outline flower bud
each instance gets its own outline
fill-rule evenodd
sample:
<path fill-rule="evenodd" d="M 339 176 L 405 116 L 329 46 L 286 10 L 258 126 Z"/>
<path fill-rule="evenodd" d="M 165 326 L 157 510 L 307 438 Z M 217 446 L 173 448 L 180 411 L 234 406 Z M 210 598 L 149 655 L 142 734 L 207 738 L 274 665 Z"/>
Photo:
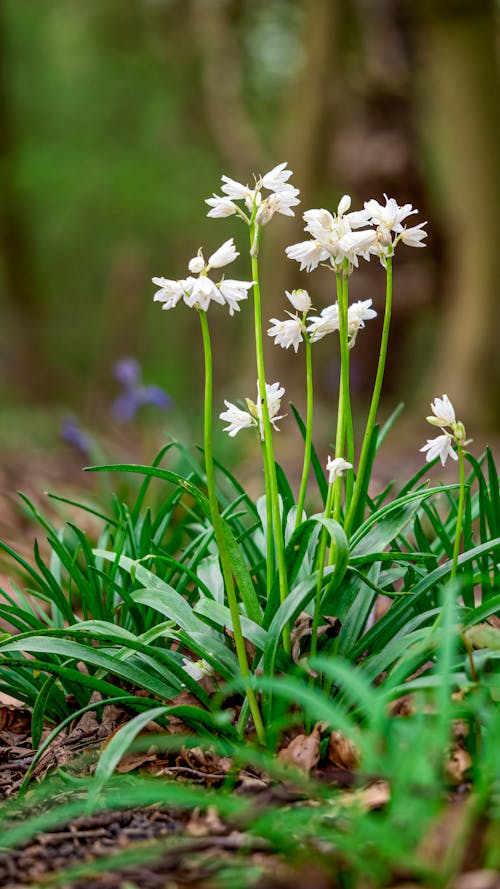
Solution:
<path fill-rule="evenodd" d="M 466 440 L 466 431 L 464 425 L 460 420 L 454 424 L 453 429 L 454 436 L 456 444 L 464 444 Z"/>
<path fill-rule="evenodd" d="M 348 195 L 344 195 L 341 199 L 338 205 L 337 212 L 337 216 L 341 216 L 349 210 L 351 205 L 351 197 Z"/>
<path fill-rule="evenodd" d="M 247 406 L 247 408 L 252 417 L 259 419 L 259 415 L 257 407 L 255 403 L 249 398 L 245 398 L 245 402 Z"/>
<path fill-rule="evenodd" d="M 202 272 L 205 266 L 205 261 L 200 251 L 197 256 L 194 257 L 189 261 L 188 266 L 189 271 L 193 274 L 198 274 Z"/>
<path fill-rule="evenodd" d="M 308 293 L 305 289 L 296 289 L 291 292 L 285 291 L 286 296 L 292 305 L 297 311 L 305 314 L 311 309 L 311 299 Z"/>

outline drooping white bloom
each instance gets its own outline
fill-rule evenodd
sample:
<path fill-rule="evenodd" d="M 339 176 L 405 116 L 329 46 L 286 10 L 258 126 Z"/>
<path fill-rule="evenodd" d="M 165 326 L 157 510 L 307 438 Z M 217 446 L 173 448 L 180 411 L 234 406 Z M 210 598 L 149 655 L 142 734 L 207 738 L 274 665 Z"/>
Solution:
<path fill-rule="evenodd" d="M 273 325 L 267 332 L 269 336 L 274 337 L 275 344 L 287 349 L 292 345 L 296 354 L 297 353 L 299 345 L 303 340 L 302 322 L 297 316 L 293 316 L 288 319 L 282 320 L 271 318 L 270 320 Z"/>
<path fill-rule="evenodd" d="M 423 231 L 423 226 L 428 223 L 423 222 L 418 225 L 409 228 L 405 228 L 402 233 L 400 239 L 407 246 L 417 248 L 422 248 L 426 246 L 422 241 L 427 237 L 427 232 Z"/>
<path fill-rule="evenodd" d="M 364 203 L 365 210 L 369 213 L 371 222 L 374 226 L 381 226 L 387 230 L 399 233 L 403 231 L 402 221 L 410 215 L 417 214 L 418 210 L 413 208 L 411 204 L 407 204 L 400 206 L 394 198 L 390 198 L 390 200 L 384 192 L 385 206 L 373 199 Z"/>
<path fill-rule="evenodd" d="M 259 425 L 261 439 L 264 440 L 264 431 L 262 411 L 262 400 L 259 395 L 259 387 L 257 382 L 257 403 L 253 403 L 250 399 L 246 399 L 248 410 L 242 410 L 232 403 L 225 400 L 225 404 L 228 409 L 219 415 L 220 419 L 229 424 L 224 430 L 233 438 L 241 429 Z M 266 391 L 269 419 L 274 428 L 279 431 L 276 423 L 286 415 L 279 415 L 282 397 L 286 390 L 278 383 L 266 384 Z"/>
<path fill-rule="evenodd" d="M 162 309 L 170 309 L 174 308 L 182 297 L 184 293 L 182 282 L 172 280 L 161 277 L 153 277 L 152 280 L 154 284 L 160 288 L 154 295 L 153 299 L 163 303 Z"/>
<path fill-rule="evenodd" d="M 433 439 L 427 440 L 427 444 L 420 449 L 421 452 L 427 452 L 426 457 L 426 462 L 431 462 L 437 457 L 439 457 L 443 466 L 444 466 L 449 455 L 454 461 L 458 460 L 458 457 L 452 446 L 453 439 L 452 436 L 447 433 L 442 434 Z"/>
<path fill-rule="evenodd" d="M 252 287 L 254 282 L 248 282 L 229 279 L 225 279 L 219 283 L 219 290 L 229 308 L 229 312 L 232 317 L 235 311 L 241 311 L 238 303 L 248 297 L 248 290 Z"/>
<path fill-rule="evenodd" d="M 278 415 L 281 407 L 281 400 L 285 392 L 284 387 L 281 387 L 280 382 L 271 384 L 265 383 L 268 408 L 269 419 L 275 430 L 280 431 L 276 425 L 279 420 L 283 419 L 285 415 Z M 261 438 L 264 439 L 264 431 L 262 413 L 262 400 L 259 394 L 259 386 L 257 382 L 257 402 L 256 407 L 257 413 L 260 423 Z"/>
<path fill-rule="evenodd" d="M 454 408 L 450 400 L 446 394 L 443 394 L 442 398 L 436 397 L 431 406 L 434 416 L 429 416 L 425 419 L 432 425 L 441 427 L 452 426 L 456 425 L 456 417 Z"/>
<path fill-rule="evenodd" d="M 372 304 L 372 300 L 357 301 L 348 306 L 348 335 L 350 339 L 349 346 L 351 349 L 354 344 L 358 331 L 365 327 L 365 321 L 373 319 L 377 316 L 377 312 L 371 308 Z"/>
<path fill-rule="evenodd" d="M 188 266 L 189 271 L 193 274 L 199 274 L 205 267 L 205 261 L 200 250 L 197 256 L 194 257 L 189 261 Z"/>
<path fill-rule="evenodd" d="M 309 272 L 316 268 L 320 262 L 328 259 L 329 253 L 317 240 L 308 240 L 287 247 L 285 251 L 288 258 L 293 259 L 300 263 L 300 270 L 305 270 Z"/>
<path fill-rule="evenodd" d="M 239 408 L 234 404 L 224 399 L 227 410 L 219 414 L 219 418 L 229 424 L 223 431 L 228 432 L 230 437 L 234 437 L 242 429 L 257 425 L 256 417 L 255 419 L 248 410 L 243 410 Z"/>
<path fill-rule="evenodd" d="M 346 471 L 353 468 L 353 465 L 340 457 L 335 458 L 328 458 L 326 468 L 329 473 L 329 484 L 333 484 L 337 478 L 342 477 Z"/>
<path fill-rule="evenodd" d="M 184 294 L 184 302 L 190 307 L 195 307 L 207 312 L 211 300 L 223 305 L 224 299 L 217 286 L 208 276 L 203 276 L 192 280 L 194 281 L 190 285 L 189 292 Z"/>
<path fill-rule="evenodd" d="M 311 299 L 308 293 L 305 289 L 296 289 L 291 292 L 285 291 L 286 296 L 294 308 L 299 312 L 306 314 L 308 313 L 311 307 Z"/>
<path fill-rule="evenodd" d="M 316 342 L 328 334 L 339 330 L 339 317 L 338 304 L 336 303 L 327 307 L 321 311 L 320 316 L 312 317 L 309 320 L 309 325 L 307 329 L 311 342 Z"/>
<path fill-rule="evenodd" d="M 221 190 L 225 195 L 234 200 L 244 200 L 250 196 L 253 192 L 248 185 L 244 185 L 223 174 L 222 179 L 223 185 L 221 186 Z"/>
<path fill-rule="evenodd" d="M 279 213 L 286 216 L 293 216 L 295 215 L 291 207 L 298 205 L 300 202 L 298 198 L 299 190 L 290 185 L 284 185 L 280 191 L 271 193 L 259 206 L 255 218 L 257 224 L 262 226 L 268 223 L 275 213 Z"/>
<path fill-rule="evenodd" d="M 208 217 L 217 218 L 226 218 L 238 212 L 238 207 L 230 198 L 224 195 L 220 196 L 213 194 L 213 197 L 205 200 L 205 203 L 212 208 L 207 215 Z"/>
<path fill-rule="evenodd" d="M 183 659 L 183 668 L 185 672 L 197 681 L 207 676 L 213 675 L 214 669 L 204 660 L 193 661 L 185 657 Z"/>
<path fill-rule="evenodd" d="M 267 189 L 274 192 L 279 192 L 285 187 L 288 180 L 292 175 L 292 171 L 287 169 L 287 162 L 284 162 L 277 165 L 270 171 L 264 175 L 261 179 L 262 186 Z"/>
<path fill-rule="evenodd" d="M 218 268 L 223 267 L 231 263 L 240 255 L 236 250 L 234 244 L 234 239 L 230 238 L 216 251 L 209 257 L 208 266 L 212 268 Z"/>
<path fill-rule="evenodd" d="M 377 239 L 376 232 L 370 229 L 360 231 L 350 232 L 345 234 L 340 238 L 336 247 L 336 252 L 331 254 L 336 258 L 338 262 L 347 259 L 350 264 L 357 267 L 359 263 L 357 258 L 361 256 L 369 261 L 370 255 L 370 250 L 374 245 Z"/>

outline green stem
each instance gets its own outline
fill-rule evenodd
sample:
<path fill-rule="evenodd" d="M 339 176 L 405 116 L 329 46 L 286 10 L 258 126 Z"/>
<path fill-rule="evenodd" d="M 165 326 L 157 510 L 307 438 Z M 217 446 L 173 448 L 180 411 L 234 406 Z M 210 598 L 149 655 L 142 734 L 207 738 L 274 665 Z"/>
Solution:
<path fill-rule="evenodd" d="M 320 617 L 320 613 L 322 586 L 325 566 L 325 559 L 327 544 L 328 533 L 326 528 L 322 526 L 320 537 L 316 562 L 318 573 L 316 588 L 313 617 L 311 632 L 311 642 L 310 657 L 315 656 L 317 651 L 317 637 Z M 324 514 L 326 518 L 330 518 L 332 513 L 335 488 L 335 484 L 330 484 L 328 490 L 326 505 Z"/>
<path fill-rule="evenodd" d="M 357 474 L 350 506 L 346 518 L 344 529 L 348 538 L 351 531 L 364 485 L 367 470 L 370 447 L 377 416 L 384 375 L 388 346 L 392 306 L 392 258 L 388 258 L 386 268 L 386 290 L 385 311 L 377 371 L 366 428 L 361 450 Z"/>
<path fill-rule="evenodd" d="M 275 567 L 274 534 L 273 529 L 273 518 L 271 498 L 266 494 L 270 489 L 270 485 L 268 475 L 268 463 L 266 453 L 265 442 L 261 441 L 262 454 L 264 470 L 264 477 L 266 496 L 266 586 L 268 598 L 270 594 L 273 582 Z"/>
<path fill-rule="evenodd" d="M 345 374 L 346 378 L 344 385 L 347 401 L 345 411 L 346 458 L 354 466 L 354 435 L 353 420 L 350 396 L 350 351 L 348 348 Z M 348 312 L 349 302 L 348 298 L 349 278 L 347 271 L 347 262 L 345 264 L 342 286 L 342 294 L 343 304 L 347 326 L 348 330 Z M 349 471 L 346 475 L 345 485 L 346 491 L 346 510 L 347 510 L 352 496 L 353 478 L 353 474 Z"/>
<path fill-rule="evenodd" d="M 288 584 L 285 557 L 285 552 L 283 531 L 279 503 L 279 497 L 271 427 L 266 388 L 262 326 L 261 298 L 258 261 L 257 257 L 260 234 L 260 227 L 253 224 L 250 228 L 250 234 L 254 308 L 255 339 L 259 397 L 261 404 L 261 409 L 265 446 L 264 450 L 267 463 L 267 475 L 268 486 L 265 496 L 270 498 L 273 518 L 274 536 L 278 567 L 280 598 L 280 603 L 284 602 L 288 594 Z M 290 627 L 286 626 L 283 633 L 284 647 L 286 652 L 290 653 Z"/>
<path fill-rule="evenodd" d="M 225 545 L 222 520 L 220 515 L 216 490 L 212 437 L 213 419 L 212 407 L 213 393 L 213 368 L 211 344 L 206 311 L 199 311 L 202 332 L 205 366 L 204 430 L 204 450 L 208 497 L 212 523 L 217 544 L 232 622 L 237 657 L 259 743 L 265 744 L 265 731 L 257 700 L 250 683 L 246 680 L 250 679 L 250 672 L 247 659 L 231 565 Z"/>
<path fill-rule="evenodd" d="M 460 548 L 466 492 L 465 477 L 465 467 L 464 452 L 460 443 L 457 448 L 459 464 L 459 497 L 455 537 L 450 579 L 454 579 L 456 575 L 458 566 L 458 560 L 460 552 Z"/>
<path fill-rule="evenodd" d="M 304 446 L 304 458 L 302 475 L 297 506 L 296 528 L 301 524 L 304 507 L 311 461 L 312 437 L 313 415 L 313 408 L 314 404 L 313 397 L 312 349 L 310 340 L 308 334 L 304 333 L 306 356 L 306 383 L 307 397 L 306 420 L 306 430 Z"/>
<path fill-rule="evenodd" d="M 353 445 L 352 416 L 350 400 L 348 330 L 348 289 L 347 268 L 341 273 L 336 273 L 336 282 L 339 322 L 340 362 L 341 362 L 340 375 L 339 400 L 335 448 L 335 457 L 342 457 L 346 440 L 348 451 L 347 457 L 350 463 L 353 458 Z M 341 519 L 343 479 L 339 476 L 335 482 L 333 513 L 335 519 L 340 523 Z"/>

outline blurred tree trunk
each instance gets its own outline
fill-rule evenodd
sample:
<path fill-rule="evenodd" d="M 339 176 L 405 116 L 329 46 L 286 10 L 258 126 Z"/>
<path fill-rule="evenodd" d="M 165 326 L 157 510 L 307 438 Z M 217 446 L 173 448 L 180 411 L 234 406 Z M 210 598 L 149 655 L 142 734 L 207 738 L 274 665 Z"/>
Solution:
<path fill-rule="evenodd" d="M 30 235 L 28 215 L 25 204 L 17 186 L 17 137 L 9 87 L 10 80 L 5 0 L 0 0 L 0 262 L 4 296 L 4 324 L 12 324 L 14 336 L 9 337 L 8 374 L 14 384 L 19 384 L 31 394 L 40 394 L 46 391 L 49 384 L 49 373 L 46 360 L 42 360 L 40 335 L 42 318 L 42 304 L 32 241 Z"/>
<path fill-rule="evenodd" d="M 228 3 L 224 0 L 190 0 L 188 5 L 191 28 L 201 60 L 201 84 L 206 122 L 215 143 L 227 167 L 225 172 L 232 177 L 249 180 L 252 172 L 258 173 L 266 165 L 265 152 L 252 121 L 246 110 L 243 94 L 241 67 L 241 55 L 229 17 Z"/>
<path fill-rule="evenodd" d="M 274 162 L 287 161 L 294 174 L 292 182 L 301 189 L 301 202 L 293 219 L 276 215 L 264 233 L 263 262 L 264 291 L 266 295 L 265 320 L 277 313 L 283 318 L 283 310 L 289 306 L 283 292 L 297 286 L 299 265 L 286 259 L 284 251 L 286 246 L 307 239 L 303 226 L 302 214 L 311 204 L 315 184 L 318 180 L 318 169 L 324 170 L 327 165 L 327 152 L 331 139 L 329 110 L 332 98 L 331 94 L 336 54 L 337 5 L 329 0 L 317 0 L 313 3 L 301 0 L 304 20 L 303 46 L 305 63 L 297 71 L 295 82 L 289 92 L 282 110 L 281 123 L 276 139 L 277 151 Z M 269 354 L 269 374 L 272 375 L 273 355 L 278 364 L 283 364 L 273 349 Z M 300 286 L 309 287 L 303 272 Z"/>
<path fill-rule="evenodd" d="M 424 88 L 423 129 L 435 175 L 435 198 L 442 219 L 447 247 L 446 267 L 442 278 L 445 290 L 433 379 L 434 392 L 446 391 L 455 402 L 460 415 L 483 423 L 492 418 L 496 400 L 498 418 L 500 367 L 497 324 L 499 253 L 498 245 L 499 217 L 499 98 L 496 50 L 496 8 L 493 0 L 435 0 L 423 7 L 421 43 L 424 56 Z"/>

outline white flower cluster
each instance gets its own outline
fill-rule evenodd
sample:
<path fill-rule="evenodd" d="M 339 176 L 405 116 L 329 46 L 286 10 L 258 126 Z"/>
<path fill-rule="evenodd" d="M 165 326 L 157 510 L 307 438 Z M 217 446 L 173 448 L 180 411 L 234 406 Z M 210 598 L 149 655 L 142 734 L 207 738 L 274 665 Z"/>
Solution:
<path fill-rule="evenodd" d="M 433 439 L 427 440 L 427 444 L 420 449 L 421 452 L 427 452 L 426 457 L 427 462 L 431 462 L 438 456 L 443 466 L 449 456 L 455 461 L 459 458 L 451 445 L 463 446 L 466 442 L 465 428 L 462 422 L 456 420 L 455 410 L 448 396 L 444 394 L 441 398 L 436 397 L 431 406 L 433 415 L 426 418 L 430 424 L 441 428 L 442 434 Z"/>
<path fill-rule="evenodd" d="M 400 240 L 408 246 L 419 247 L 425 246 L 422 242 L 427 235 L 423 228 L 425 222 L 410 228 L 403 227 L 402 223 L 408 216 L 418 212 L 409 204 L 399 206 L 394 198 L 385 197 L 385 206 L 374 200 L 365 201 L 363 210 L 350 212 L 351 197 L 345 194 L 340 201 L 335 215 L 324 209 L 312 209 L 304 212 L 305 231 L 311 235 L 311 239 L 286 247 L 287 257 L 300 263 L 300 269 L 311 273 L 320 263 L 326 263 L 338 273 L 346 260 L 350 269 L 359 265 L 359 257 L 369 260 L 372 254 L 377 256 L 385 267 L 388 258 L 393 255 L 396 245 Z"/>
<path fill-rule="evenodd" d="M 276 166 L 270 171 L 257 179 L 255 187 L 251 188 L 226 176 L 222 176 L 221 196 L 215 195 L 205 201 L 211 208 L 207 215 L 213 218 L 223 218 L 234 215 L 240 216 L 248 225 L 253 221 L 261 226 L 266 225 L 276 213 L 288 216 L 295 216 L 292 208 L 300 203 L 298 196 L 300 191 L 287 182 L 292 175 L 285 162 Z M 236 202 L 243 202 L 248 213 Z M 262 193 L 262 189 L 270 192 L 266 197 Z"/>
<path fill-rule="evenodd" d="M 328 334 L 340 330 L 338 303 L 327 307 L 321 311 L 319 316 L 309 318 L 310 323 L 307 330 L 312 342 L 316 342 Z M 373 319 L 377 316 L 377 312 L 371 308 L 373 300 L 357 301 L 348 306 L 348 347 L 352 348 L 355 343 L 358 331 L 365 327 L 365 321 Z"/>
<path fill-rule="evenodd" d="M 153 277 L 152 282 L 159 287 L 154 296 L 154 300 L 164 303 L 162 308 L 166 310 L 173 309 L 182 298 L 187 306 L 206 311 L 212 301 L 228 306 L 230 315 L 240 310 L 239 302 L 247 298 L 249 289 L 253 286 L 253 281 L 249 282 L 222 278 L 217 284 L 207 275 L 211 269 L 221 268 L 233 262 L 239 255 L 235 248 L 233 238 L 231 238 L 212 254 L 206 263 L 201 248 L 197 255 L 189 261 L 188 269 L 192 274 L 184 279 L 172 280 L 161 277 Z"/>
<path fill-rule="evenodd" d="M 261 439 L 264 440 L 264 432 L 262 412 L 262 400 L 259 395 L 259 387 L 257 382 L 257 399 L 256 403 L 246 398 L 247 410 L 239 408 L 234 404 L 226 400 L 224 402 L 228 409 L 219 415 L 220 419 L 229 424 L 223 429 L 233 438 L 241 429 L 252 427 L 259 427 Z M 286 415 L 279 415 L 281 400 L 286 390 L 277 381 L 276 383 L 270 384 L 266 383 L 266 392 L 270 422 L 275 430 L 279 431 L 276 423 Z"/>
<path fill-rule="evenodd" d="M 306 290 L 295 290 L 290 293 L 286 291 L 287 298 L 297 310 L 297 314 L 286 312 L 289 318 L 282 320 L 274 318 L 269 319 L 273 326 L 268 329 L 267 334 L 274 338 L 274 343 L 286 349 L 292 346 L 296 353 L 306 331 L 312 343 L 316 342 L 328 334 L 340 330 L 338 303 L 328 306 L 321 311 L 319 316 L 306 317 L 311 308 L 311 300 Z M 352 303 L 348 308 L 348 347 L 353 348 L 359 330 L 364 327 L 366 321 L 376 317 L 377 313 L 371 308 L 373 300 L 365 300 Z"/>
<path fill-rule="evenodd" d="M 289 301 L 296 310 L 301 313 L 302 317 L 297 314 L 293 314 L 287 311 L 288 319 L 282 320 L 274 318 L 269 319 L 273 325 L 267 332 L 270 336 L 275 338 L 275 344 L 287 349 L 292 345 L 296 354 L 300 343 L 303 341 L 303 334 L 305 330 L 305 319 L 307 314 L 311 307 L 311 300 L 308 291 L 301 289 L 290 292 L 285 291 L 287 297 Z"/>

